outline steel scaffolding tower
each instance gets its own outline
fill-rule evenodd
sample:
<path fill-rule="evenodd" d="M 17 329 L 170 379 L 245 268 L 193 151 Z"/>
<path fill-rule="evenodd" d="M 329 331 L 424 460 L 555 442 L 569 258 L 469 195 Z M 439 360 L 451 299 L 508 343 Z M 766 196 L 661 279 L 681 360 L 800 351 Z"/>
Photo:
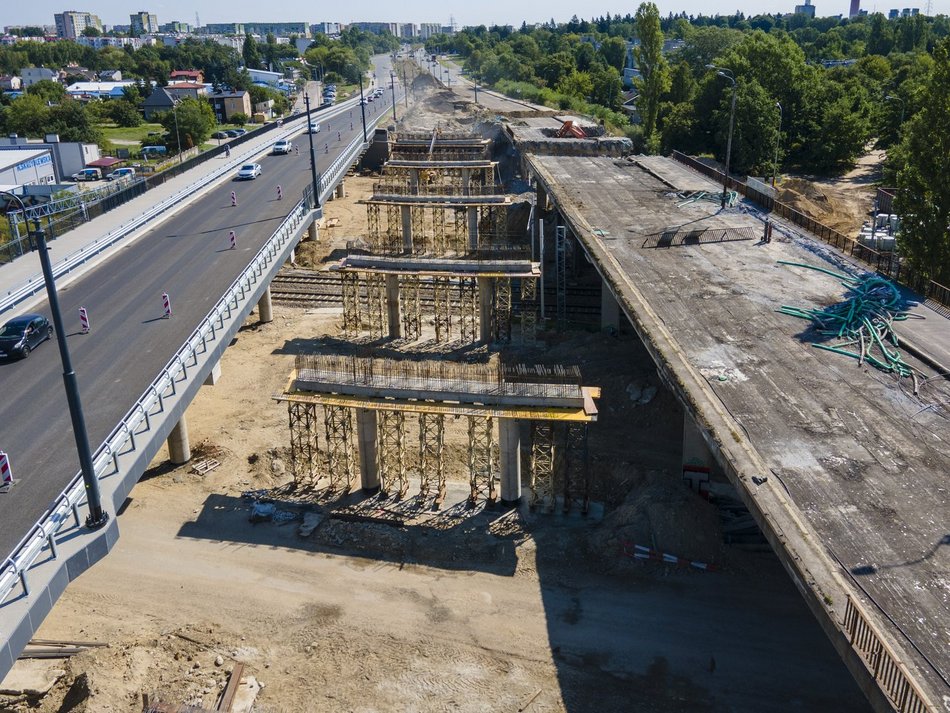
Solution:
<path fill-rule="evenodd" d="M 351 489 L 354 483 L 353 434 L 353 409 L 343 406 L 336 406 L 324 405 L 324 416 L 328 458 L 328 472 L 330 483 L 329 487 L 331 491 L 346 491 Z"/>
<path fill-rule="evenodd" d="M 434 482 L 436 489 L 435 503 L 439 504 L 444 501 L 446 488 L 444 465 L 444 415 L 440 414 L 422 413 L 419 417 L 420 475 L 420 496 L 424 499 L 429 497 Z"/>

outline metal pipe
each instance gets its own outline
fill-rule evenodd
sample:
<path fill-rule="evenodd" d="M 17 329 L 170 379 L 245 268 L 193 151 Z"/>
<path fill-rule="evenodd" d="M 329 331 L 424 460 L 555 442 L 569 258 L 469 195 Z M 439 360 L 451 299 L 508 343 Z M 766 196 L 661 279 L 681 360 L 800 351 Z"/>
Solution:
<path fill-rule="evenodd" d="M 54 276 L 44 233 L 39 220 L 35 220 L 35 228 L 30 232 L 29 221 L 26 221 L 28 238 L 32 248 L 38 252 L 63 369 L 63 380 L 87 498 L 90 512 L 86 519 L 86 526 L 90 529 L 99 529 L 108 522 L 109 516 L 102 508 L 99 484 L 96 475 L 84 417 L 78 384 L 71 362 L 56 289 Z M 26 215 L 25 205 L 19 197 L 8 191 L 0 190 L 0 194 L 7 195 L 18 203 L 22 212 Z"/>

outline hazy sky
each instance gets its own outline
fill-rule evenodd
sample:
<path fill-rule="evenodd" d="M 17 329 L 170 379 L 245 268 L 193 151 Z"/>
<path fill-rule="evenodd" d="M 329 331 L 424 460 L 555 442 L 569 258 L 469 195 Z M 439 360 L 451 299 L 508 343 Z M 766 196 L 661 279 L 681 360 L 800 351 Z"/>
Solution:
<path fill-rule="evenodd" d="M 387 0 L 363 0 L 343 8 L 331 3 L 315 3 L 302 0 L 286 0 L 272 5 L 255 0 L 233 0 L 204 3 L 193 0 L 142 0 L 134 7 L 126 0 L 71 0 L 60 2 L 41 0 L 21 6 L 14 0 L 6 0 L 0 14 L 0 26 L 19 24 L 53 24 L 53 13 L 73 9 L 98 14 L 106 25 L 129 23 L 129 12 L 142 10 L 157 14 L 160 23 L 176 20 L 194 24 L 197 9 L 201 22 L 300 21 L 337 21 L 438 22 L 447 25 L 451 15 L 458 26 L 494 23 L 520 25 L 522 21 L 535 22 L 553 19 L 558 22 L 567 21 L 575 12 L 584 19 L 607 13 L 622 14 L 635 12 L 639 0 L 626 3 L 612 1 L 581 3 L 562 0 L 488 0 L 462 2 L 423 0 L 404 5 Z M 731 14 L 739 9 L 747 14 L 789 12 L 795 4 L 805 0 L 724 0 L 721 5 L 700 0 L 661 0 L 657 3 L 662 14 L 684 11 L 691 14 Z M 892 7 L 918 7 L 925 13 L 927 1 L 862 0 L 862 9 L 886 12 Z M 813 0 L 819 15 L 847 14 L 850 0 Z M 932 0 L 932 14 L 950 13 L 950 0 Z"/>

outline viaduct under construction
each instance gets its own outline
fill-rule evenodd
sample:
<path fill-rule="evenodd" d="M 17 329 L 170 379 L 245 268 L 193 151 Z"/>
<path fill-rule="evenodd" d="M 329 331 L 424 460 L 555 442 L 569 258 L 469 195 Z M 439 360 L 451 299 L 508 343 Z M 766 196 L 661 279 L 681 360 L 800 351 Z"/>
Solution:
<path fill-rule="evenodd" d="M 588 425 L 596 420 L 599 388 L 583 385 L 579 368 L 515 364 L 462 364 L 443 359 L 425 361 L 319 354 L 300 356 L 284 392 L 276 398 L 288 404 L 294 483 L 338 495 L 357 489 L 400 499 L 417 493 L 421 501 L 441 504 L 446 497 L 445 416 L 467 419 L 468 504 L 518 504 L 522 499 L 522 442 L 527 446 L 528 504 L 544 511 L 577 509 L 587 514 L 592 493 L 587 450 Z M 340 278 L 343 310 L 343 334 L 348 339 L 399 340 L 405 346 L 424 338 L 440 344 L 501 345 L 511 342 L 534 343 L 537 326 L 536 300 L 542 265 L 533 259 L 529 237 L 509 230 L 509 198 L 497 178 L 498 165 L 490 156 L 490 140 L 472 135 L 400 132 L 371 197 L 365 201 L 369 226 L 364 240 L 351 243 L 347 254 L 329 267 Z"/>

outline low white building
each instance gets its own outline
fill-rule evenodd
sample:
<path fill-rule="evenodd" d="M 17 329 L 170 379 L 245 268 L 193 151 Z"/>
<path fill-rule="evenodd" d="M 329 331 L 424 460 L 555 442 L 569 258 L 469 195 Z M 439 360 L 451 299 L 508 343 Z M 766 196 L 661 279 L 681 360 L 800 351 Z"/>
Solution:
<path fill-rule="evenodd" d="M 6 151 L 0 151 L 0 184 L 18 186 L 55 184 L 56 180 L 51 152 L 48 148 L 35 148 L 31 147 Z"/>

